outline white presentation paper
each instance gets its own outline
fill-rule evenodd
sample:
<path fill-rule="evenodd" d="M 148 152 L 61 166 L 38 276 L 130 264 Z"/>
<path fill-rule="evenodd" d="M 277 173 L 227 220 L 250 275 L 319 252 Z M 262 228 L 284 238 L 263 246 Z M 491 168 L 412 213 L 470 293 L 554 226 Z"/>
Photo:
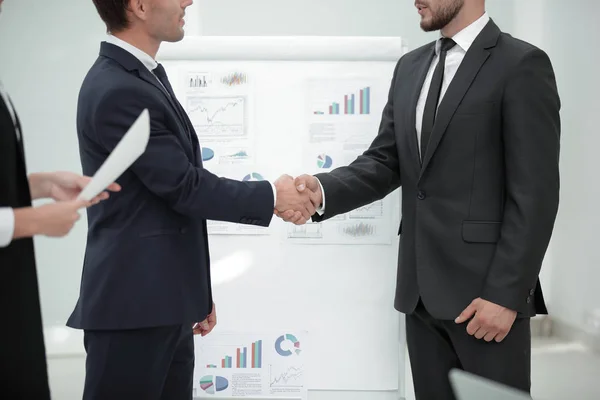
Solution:
<path fill-rule="evenodd" d="M 197 134 L 201 147 L 203 167 L 218 176 L 243 181 L 252 181 L 263 180 L 264 173 L 256 169 L 256 159 L 254 93 L 252 77 L 244 69 L 192 69 L 184 71 L 184 106 Z M 208 220 L 208 235 L 266 235 L 271 234 L 267 228 L 250 225 Z"/>
<path fill-rule="evenodd" d="M 306 371 L 306 342 L 307 332 L 286 332 L 282 331 L 268 334 L 256 334 L 214 333 L 204 338 L 195 337 L 196 361 L 194 376 L 194 398 L 231 398 L 290 399 L 307 400 Z"/>
<path fill-rule="evenodd" d="M 256 162 L 255 152 L 254 121 L 254 101 L 252 80 L 248 73 L 242 70 L 232 70 L 194 71 L 186 71 L 185 90 L 185 107 L 201 144 L 204 168 L 222 177 L 225 168 L 232 165 L 249 165 Z"/>
<path fill-rule="evenodd" d="M 304 170 L 310 174 L 329 172 L 339 167 L 349 165 L 368 148 L 377 134 L 385 98 L 387 83 L 378 78 L 369 76 L 361 78 L 332 78 L 313 78 L 305 82 L 307 131 L 304 146 Z M 322 223 L 308 223 L 302 226 L 288 225 L 286 237 L 289 243 L 300 244 L 355 245 L 391 244 L 393 236 L 392 221 L 393 204 L 389 197 L 364 206 L 345 214 L 339 215 Z"/>
<path fill-rule="evenodd" d="M 103 191 L 128 169 L 139 157 L 146 149 L 150 134 L 150 122 L 148 109 L 144 109 L 140 115 L 123 137 L 104 163 L 95 174 L 90 182 L 79 195 L 79 199 L 84 199 L 88 201 L 92 199 Z"/>

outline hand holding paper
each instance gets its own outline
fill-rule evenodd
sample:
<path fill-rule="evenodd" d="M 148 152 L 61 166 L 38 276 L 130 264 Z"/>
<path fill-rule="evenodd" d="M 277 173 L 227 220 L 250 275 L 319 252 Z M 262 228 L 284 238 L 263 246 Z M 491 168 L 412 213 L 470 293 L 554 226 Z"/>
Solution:
<path fill-rule="evenodd" d="M 123 137 L 104 163 L 98 170 L 91 181 L 80 194 L 77 198 L 90 201 L 111 185 L 134 163 L 145 150 L 149 141 L 150 131 L 150 126 L 149 111 L 145 109 Z"/>

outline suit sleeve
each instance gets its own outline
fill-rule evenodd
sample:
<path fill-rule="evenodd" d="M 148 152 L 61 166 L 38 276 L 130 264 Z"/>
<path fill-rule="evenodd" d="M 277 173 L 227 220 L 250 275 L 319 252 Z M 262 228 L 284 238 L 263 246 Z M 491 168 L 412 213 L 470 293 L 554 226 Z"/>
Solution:
<path fill-rule="evenodd" d="M 101 100 L 94 118 L 94 129 L 100 143 L 109 151 L 113 150 L 129 128 L 145 108 L 149 109 L 151 121 L 151 130 L 149 142 L 145 151 L 131 167 L 131 170 L 152 193 L 166 201 L 175 211 L 190 217 L 229 222 L 268 226 L 273 216 L 274 194 L 270 183 L 266 181 L 254 182 L 245 182 L 218 177 L 206 170 L 191 163 L 183 148 L 178 135 L 165 126 L 162 106 L 148 94 L 132 88 L 122 88 L 110 92 Z"/>
<path fill-rule="evenodd" d="M 327 205 L 323 204 L 324 214 L 318 213 L 313 216 L 313 221 L 322 221 L 357 208 L 383 198 L 400 186 L 400 177 L 398 153 L 396 145 L 393 108 L 394 108 L 393 100 L 395 89 L 396 76 L 400 64 L 400 60 L 395 68 L 387 102 L 383 111 L 378 133 L 368 149 L 348 166 L 340 167 L 335 169 L 329 173 L 315 175 L 323 188 L 323 196 L 327 198 Z"/>
<path fill-rule="evenodd" d="M 536 284 L 543 259 L 551 237 L 558 208 L 559 197 L 560 102 L 551 61 L 543 51 L 536 49 L 528 53 L 518 65 L 506 84 L 503 100 L 503 130 L 505 165 L 505 204 L 500 239 L 497 245 L 495 255 L 489 270 L 482 298 L 513 310 L 520 309 Z"/>

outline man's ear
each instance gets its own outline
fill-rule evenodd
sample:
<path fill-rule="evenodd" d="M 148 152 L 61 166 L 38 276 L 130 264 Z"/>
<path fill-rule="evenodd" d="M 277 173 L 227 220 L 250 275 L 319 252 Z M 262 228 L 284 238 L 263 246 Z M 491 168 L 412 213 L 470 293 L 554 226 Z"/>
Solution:
<path fill-rule="evenodd" d="M 129 0 L 128 13 L 130 13 L 136 18 L 142 20 L 147 20 L 147 14 L 150 8 L 149 0 Z"/>

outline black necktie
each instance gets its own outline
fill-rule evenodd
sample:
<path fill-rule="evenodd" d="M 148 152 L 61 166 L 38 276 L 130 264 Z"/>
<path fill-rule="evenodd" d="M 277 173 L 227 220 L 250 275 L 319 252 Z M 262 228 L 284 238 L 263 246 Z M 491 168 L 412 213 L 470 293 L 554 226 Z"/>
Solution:
<path fill-rule="evenodd" d="M 439 61 L 435 69 L 429 90 L 424 110 L 421 131 L 421 158 L 423 159 L 425 156 L 430 136 L 433 129 L 437 111 L 442 85 L 447 51 L 451 49 L 456 44 L 451 38 L 442 38 L 440 50 Z"/>
<path fill-rule="evenodd" d="M 175 94 L 169 81 L 165 70 L 164 68 L 161 64 L 157 64 L 159 65 L 153 70 L 153 74 L 154 73 L 165 88 L 171 97 L 175 100 L 176 98 Z"/>
<path fill-rule="evenodd" d="M 185 111 L 178 101 L 176 97 L 172 87 L 170 83 L 165 70 L 162 64 L 158 64 L 158 66 L 152 71 L 165 88 L 171 97 L 172 101 L 176 108 L 176 111 L 181 119 L 182 123 L 187 126 L 185 123 L 186 119 L 184 117 Z M 191 141 L 191 134 L 186 129 L 186 134 Z"/>

